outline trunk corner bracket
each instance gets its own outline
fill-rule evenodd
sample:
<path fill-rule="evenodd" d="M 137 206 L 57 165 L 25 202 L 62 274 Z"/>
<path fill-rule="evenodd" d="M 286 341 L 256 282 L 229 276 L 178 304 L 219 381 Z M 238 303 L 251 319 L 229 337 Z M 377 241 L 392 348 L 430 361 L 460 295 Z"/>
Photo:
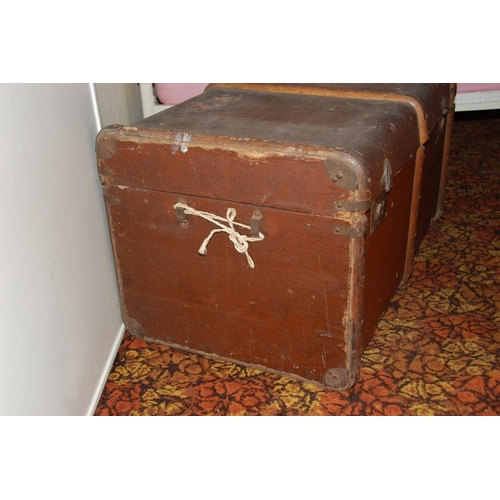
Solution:
<path fill-rule="evenodd" d="M 354 171 L 351 166 L 347 164 L 340 161 L 335 161 L 330 158 L 326 160 L 326 168 L 328 175 L 332 181 L 334 183 L 338 186 L 343 189 L 350 190 L 354 190 L 359 188 L 358 180 Z"/>

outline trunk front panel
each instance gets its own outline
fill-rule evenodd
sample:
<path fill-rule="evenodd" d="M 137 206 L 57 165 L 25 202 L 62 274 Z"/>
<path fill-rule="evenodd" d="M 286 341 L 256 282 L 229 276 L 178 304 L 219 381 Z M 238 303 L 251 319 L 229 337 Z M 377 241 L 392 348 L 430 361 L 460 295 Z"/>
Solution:
<path fill-rule="evenodd" d="M 140 325 L 145 337 L 246 363 L 258 365 L 320 382 L 329 368 L 345 365 L 346 338 L 349 320 L 351 271 L 351 237 L 345 234 L 352 226 L 335 218 L 267 208 L 263 208 L 260 230 L 266 236 L 263 241 L 249 243 L 249 253 L 256 266 L 251 268 L 244 254 L 239 254 L 225 232 L 215 233 L 207 246 L 207 255 L 198 255 L 200 245 L 216 225 L 195 215 L 187 215 L 187 224 L 178 222 L 175 206 L 180 195 L 111 185 L 105 188 L 124 311 L 125 321 Z M 185 195 L 187 204 L 198 210 L 225 217 L 228 206 L 237 209 L 236 221 L 249 225 L 253 206 Z M 240 233 L 250 234 L 245 228 Z"/>

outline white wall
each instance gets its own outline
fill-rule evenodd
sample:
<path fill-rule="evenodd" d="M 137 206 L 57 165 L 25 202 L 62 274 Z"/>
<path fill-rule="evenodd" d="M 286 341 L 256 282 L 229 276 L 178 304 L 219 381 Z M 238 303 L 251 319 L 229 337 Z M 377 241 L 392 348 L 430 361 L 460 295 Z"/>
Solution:
<path fill-rule="evenodd" d="M 142 119 L 143 118 L 140 94 L 140 86 L 136 83 L 96 83 L 95 85 L 101 118 L 101 126 L 116 124 L 129 125 Z"/>
<path fill-rule="evenodd" d="M 77 415 L 92 414 L 123 331 L 109 237 L 96 165 L 94 148 L 98 125 L 92 97 L 92 86 L 88 84 L 0 84 L 0 229 L 0 415 Z"/>

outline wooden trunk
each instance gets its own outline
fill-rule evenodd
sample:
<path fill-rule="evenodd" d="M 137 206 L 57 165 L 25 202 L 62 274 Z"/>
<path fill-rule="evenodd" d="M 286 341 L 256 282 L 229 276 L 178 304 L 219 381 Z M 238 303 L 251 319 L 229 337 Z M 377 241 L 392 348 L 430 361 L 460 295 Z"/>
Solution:
<path fill-rule="evenodd" d="M 131 333 L 149 340 L 318 383 L 341 391 L 352 386 L 359 373 L 361 355 L 392 297 L 409 269 L 414 252 L 416 219 L 421 187 L 419 180 L 424 158 L 418 110 L 408 102 L 216 88 L 129 127 L 114 126 L 103 129 L 97 139 L 98 164 L 108 213 L 125 325 Z M 201 245 L 207 254 L 198 253 Z"/>

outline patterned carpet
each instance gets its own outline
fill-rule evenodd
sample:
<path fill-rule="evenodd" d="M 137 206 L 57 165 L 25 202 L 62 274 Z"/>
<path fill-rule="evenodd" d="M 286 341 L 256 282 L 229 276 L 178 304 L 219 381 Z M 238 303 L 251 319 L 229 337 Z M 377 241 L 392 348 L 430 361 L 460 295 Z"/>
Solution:
<path fill-rule="evenodd" d="M 406 287 L 396 294 L 363 356 L 360 379 L 351 390 L 344 392 L 324 390 L 314 385 L 182 352 L 136 339 L 126 333 L 116 358 L 95 414 L 103 415 L 500 415 L 500 113 L 489 112 L 481 115 L 458 113 L 453 132 L 444 214 L 431 228 L 416 257 L 412 274 Z"/>

